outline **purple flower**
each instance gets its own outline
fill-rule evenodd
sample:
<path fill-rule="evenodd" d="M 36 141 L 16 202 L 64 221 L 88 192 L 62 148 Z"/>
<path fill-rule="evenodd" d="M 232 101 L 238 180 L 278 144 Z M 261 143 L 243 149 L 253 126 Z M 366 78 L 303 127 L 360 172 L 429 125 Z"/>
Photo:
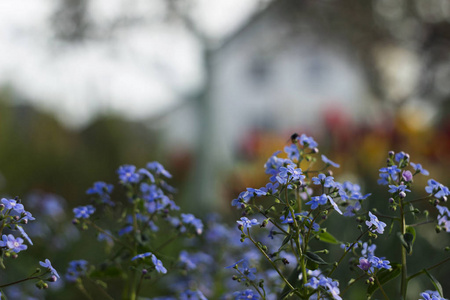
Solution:
<path fill-rule="evenodd" d="M 324 185 L 324 187 L 330 188 L 335 186 L 334 177 L 330 176 L 326 176 L 326 175 L 321 173 L 321 174 L 318 175 L 318 177 L 313 177 L 312 180 L 315 185 Z"/>
<path fill-rule="evenodd" d="M 293 161 L 295 160 L 298 161 L 300 157 L 299 151 L 296 144 L 291 144 L 290 146 L 286 146 L 284 149 L 284 152 L 288 154 L 288 158 Z"/>
<path fill-rule="evenodd" d="M 435 197 L 439 199 L 447 196 L 450 195 L 450 190 L 445 186 L 433 179 L 429 179 L 431 180 L 428 180 L 428 185 L 429 186 L 425 187 L 426 192 Z"/>
<path fill-rule="evenodd" d="M 0 247 L 6 247 L 10 250 L 14 251 L 15 253 L 19 253 L 20 251 L 25 250 L 27 249 L 27 245 L 23 245 L 24 240 L 21 238 L 16 238 L 11 234 L 7 235 L 3 235 L 2 237 L 2 241 L 0 241 Z"/>
<path fill-rule="evenodd" d="M 122 167 L 121 165 L 117 171 L 120 180 L 123 184 L 132 183 L 138 183 L 140 179 L 139 173 L 135 173 L 136 169 L 137 168 L 133 165 L 123 165 Z"/>
<path fill-rule="evenodd" d="M 128 225 L 124 227 L 118 231 L 118 235 L 121 236 L 125 234 L 127 234 L 133 231 L 133 227 L 132 225 Z"/>
<path fill-rule="evenodd" d="M 400 152 L 395 154 L 395 160 L 396 162 L 400 162 L 402 160 L 406 159 L 407 162 L 409 159 L 409 155 L 406 153 L 402 151 Z"/>
<path fill-rule="evenodd" d="M 375 271 L 375 269 L 389 269 L 391 268 L 390 263 L 388 260 L 384 260 L 375 256 L 370 256 L 369 258 L 361 257 L 360 257 L 359 261 L 361 263 L 357 266 L 362 270 L 367 272 L 372 275 Z"/>
<path fill-rule="evenodd" d="M 84 276 L 86 275 L 88 262 L 85 260 L 76 260 L 69 262 L 69 267 L 67 268 L 66 279 L 71 282 L 75 282 L 79 277 Z"/>
<path fill-rule="evenodd" d="M 251 268 L 250 269 L 249 264 L 247 259 L 242 259 L 237 262 L 225 268 L 237 268 L 239 271 L 241 273 L 247 277 L 248 279 L 252 281 L 256 279 L 255 272 L 256 274 L 256 268 Z"/>
<path fill-rule="evenodd" d="M 172 176 L 161 164 L 155 161 L 151 162 L 149 162 L 146 167 L 151 171 L 158 175 L 162 175 L 167 178 L 171 178 Z"/>
<path fill-rule="evenodd" d="M 418 299 L 421 300 L 448 300 L 445 298 L 440 296 L 439 292 L 437 291 L 426 290 L 426 291 L 420 294 L 423 299 Z"/>
<path fill-rule="evenodd" d="M 413 177 L 413 174 L 408 170 L 407 170 L 403 172 L 402 175 L 402 179 L 407 182 L 408 182 L 412 181 Z"/>
<path fill-rule="evenodd" d="M 446 232 L 450 232 L 450 220 L 448 220 L 447 216 L 443 215 L 445 216 L 438 216 L 438 225 L 440 225 Z"/>
<path fill-rule="evenodd" d="M 31 240 L 28 235 L 22 227 L 18 225 L 16 225 L 16 227 L 20 232 L 22 236 L 23 237 L 28 241 L 30 245 L 34 245 L 33 244 Z"/>
<path fill-rule="evenodd" d="M 376 250 L 376 246 L 377 245 L 373 244 L 369 246 L 367 242 L 364 242 L 362 246 L 361 255 L 366 258 L 370 258 L 370 257 L 374 256 L 374 251 Z"/>
<path fill-rule="evenodd" d="M 200 235 L 203 231 L 203 224 L 201 220 L 197 218 L 195 218 L 195 216 L 191 214 L 181 214 L 182 219 L 182 223 L 183 223 L 186 225 L 192 225 L 195 229 L 197 234 Z"/>
<path fill-rule="evenodd" d="M 281 184 L 286 184 L 289 182 L 296 182 L 301 184 L 301 182 L 305 177 L 306 176 L 302 175 L 302 171 L 300 168 L 296 168 L 296 164 L 290 164 L 285 167 L 280 167 L 280 171 L 276 177 L 277 181 Z"/>
<path fill-rule="evenodd" d="M 415 172 L 416 173 L 420 173 L 427 176 L 429 175 L 429 172 L 427 170 L 423 169 L 422 165 L 420 164 L 416 164 L 411 162 L 410 165 L 414 168 Z"/>
<path fill-rule="evenodd" d="M 249 228 L 254 225 L 259 225 L 259 222 L 255 219 L 250 220 L 246 217 L 242 217 L 241 216 L 240 221 L 235 221 L 240 225 L 242 225 L 245 230 Z"/>
<path fill-rule="evenodd" d="M 309 137 L 304 134 L 302 134 L 299 139 L 300 143 L 301 144 L 305 147 L 312 149 L 318 146 L 317 141 L 316 143 L 312 137 Z"/>
<path fill-rule="evenodd" d="M 334 162 L 329 159 L 324 155 L 321 155 L 322 161 L 328 165 L 330 165 L 334 167 L 339 168 L 340 166 L 340 165 Z"/>
<path fill-rule="evenodd" d="M 375 256 L 371 256 L 369 259 L 372 265 L 372 267 L 379 269 L 385 268 L 383 269 L 389 269 L 391 268 L 390 263 L 388 260 L 384 260 Z"/>
<path fill-rule="evenodd" d="M 398 177 L 398 173 L 399 173 L 402 171 L 395 165 L 379 169 L 380 175 L 380 177 L 385 180 L 388 181 L 388 178 L 390 177 L 393 179 L 391 180 L 396 180 Z M 381 174 L 388 174 L 387 176 Z"/>
<path fill-rule="evenodd" d="M 24 206 L 16 201 L 17 200 L 11 199 L 9 200 L 5 198 L 2 198 L 1 200 L 2 204 L 4 204 L 6 209 L 9 210 L 13 210 L 20 214 L 23 212 L 24 212 Z"/>
<path fill-rule="evenodd" d="M 135 256 L 130 260 L 133 261 L 137 259 L 145 259 L 147 257 L 152 256 L 154 255 L 150 252 L 146 252 L 146 253 L 139 254 Z"/>
<path fill-rule="evenodd" d="M 51 272 L 51 274 L 57 276 L 55 277 L 60 278 L 59 274 L 58 273 L 52 266 L 50 261 L 48 260 L 50 259 L 45 259 L 45 262 L 41 262 L 40 260 L 39 264 L 43 267 L 48 269 L 47 270 Z"/>
<path fill-rule="evenodd" d="M 368 271 L 370 269 L 371 265 L 370 261 L 367 259 L 363 257 L 360 257 L 359 261 L 359 265 L 358 266 L 361 270 L 366 271 Z"/>
<path fill-rule="evenodd" d="M 73 209 L 74 215 L 75 213 L 75 218 L 82 218 L 86 219 L 90 217 L 95 211 L 96 210 L 92 205 L 89 205 L 85 206 L 80 206 Z"/>
<path fill-rule="evenodd" d="M 110 205 L 114 205 L 114 204 L 110 199 L 110 195 L 114 188 L 112 184 L 107 184 L 104 182 L 100 181 L 93 183 L 93 186 L 86 191 L 86 194 L 91 195 L 97 195 L 101 199 L 103 203 L 106 203 Z"/>
<path fill-rule="evenodd" d="M 370 221 L 366 221 L 366 224 L 370 229 L 375 231 L 381 234 L 384 232 L 384 229 L 386 225 L 387 224 L 383 222 L 378 220 L 377 217 L 370 212 L 369 213 Z M 375 228 L 372 228 L 373 227 Z"/>
<path fill-rule="evenodd" d="M 337 212 L 342 215 L 343 214 L 342 212 L 339 208 L 337 204 L 335 203 L 331 197 L 329 197 L 329 201 L 330 203 Z"/>
<path fill-rule="evenodd" d="M 162 262 L 158 259 L 157 259 L 155 255 L 152 255 L 151 259 L 153 264 L 154 264 L 155 268 L 158 273 L 166 274 L 167 273 L 167 269 L 163 266 Z"/>
<path fill-rule="evenodd" d="M 113 188 L 114 188 L 112 184 L 108 184 L 104 182 L 100 181 L 98 181 L 94 183 L 93 186 L 86 191 L 86 194 L 90 195 L 95 194 L 99 195 L 100 196 L 107 195 L 109 196 L 113 190 Z"/>
<path fill-rule="evenodd" d="M 352 217 L 350 216 L 355 216 L 355 213 L 361 209 L 361 205 L 360 205 L 359 201 L 356 201 L 354 205 L 349 205 L 346 207 L 346 211 L 342 214 L 345 216 Z"/>
<path fill-rule="evenodd" d="M 397 186 L 393 185 L 389 185 L 389 189 L 390 188 L 388 192 L 391 193 L 409 192 L 411 192 L 411 190 L 407 189 L 407 186 L 405 185 L 401 185 Z"/>
<path fill-rule="evenodd" d="M 436 205 L 436 207 L 438 210 L 440 215 L 445 215 L 446 213 L 449 217 L 450 216 L 450 212 L 448 208 L 444 206 Z"/>
<path fill-rule="evenodd" d="M 249 289 L 248 289 L 244 291 L 237 291 L 233 293 L 234 300 L 245 300 L 250 299 L 259 300 L 260 298 L 259 294 L 255 293 L 253 290 Z"/>
<path fill-rule="evenodd" d="M 320 205 L 325 205 L 331 197 L 326 195 L 327 194 L 323 194 L 320 196 L 311 197 L 311 201 L 307 202 L 306 205 L 311 205 L 311 209 L 315 209 Z"/>
<path fill-rule="evenodd" d="M 339 287 L 339 282 L 334 280 L 331 278 L 321 275 L 318 277 L 312 277 L 305 286 L 308 286 L 314 289 L 319 289 L 317 288 L 322 287 L 336 300 L 342 300 L 342 299 L 339 295 L 340 292 Z"/>
<path fill-rule="evenodd" d="M 286 224 L 293 223 L 294 220 L 293 220 L 291 212 L 289 212 L 287 217 L 284 216 L 284 215 L 280 217 L 281 222 L 282 224 Z M 302 215 L 301 213 L 295 213 L 295 216 Z"/>
<path fill-rule="evenodd" d="M 156 182 L 154 177 L 147 169 L 142 168 L 138 170 L 138 173 L 141 175 L 148 177 L 152 183 Z"/>

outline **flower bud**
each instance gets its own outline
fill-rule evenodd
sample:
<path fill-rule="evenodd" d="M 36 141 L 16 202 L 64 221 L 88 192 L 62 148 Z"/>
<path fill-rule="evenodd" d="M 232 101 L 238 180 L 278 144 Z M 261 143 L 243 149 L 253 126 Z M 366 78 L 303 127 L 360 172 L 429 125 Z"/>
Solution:
<path fill-rule="evenodd" d="M 442 229 L 439 225 L 436 225 L 435 229 L 436 233 L 440 233 Z"/>
<path fill-rule="evenodd" d="M 402 191 L 399 193 L 399 197 L 402 199 L 406 197 L 406 193 Z"/>
<path fill-rule="evenodd" d="M 394 203 L 394 199 L 393 198 L 389 198 L 389 200 L 388 200 L 390 204 Z"/>
<path fill-rule="evenodd" d="M 407 183 L 408 182 L 412 181 L 413 177 L 412 173 L 408 170 L 406 172 L 405 170 L 402 174 L 403 181 L 404 179 Z"/>
<path fill-rule="evenodd" d="M 262 288 L 264 287 L 264 281 L 265 280 L 261 279 L 258 284 L 259 287 Z"/>
<path fill-rule="evenodd" d="M 395 154 L 395 152 L 391 150 L 391 151 L 388 152 L 388 156 L 391 158 L 393 158 Z"/>
<path fill-rule="evenodd" d="M 51 276 L 51 277 L 47 279 L 47 281 L 52 282 L 56 282 L 57 281 L 57 277 L 54 275 Z"/>
<path fill-rule="evenodd" d="M 316 147 L 312 149 L 312 153 L 315 154 L 319 152 L 319 149 Z"/>
<path fill-rule="evenodd" d="M 142 271 L 142 275 L 146 275 L 148 272 L 148 270 L 146 269 L 142 269 L 141 273 Z"/>
<path fill-rule="evenodd" d="M 333 174 L 332 170 L 328 170 L 326 173 L 327 176 L 333 176 Z"/>

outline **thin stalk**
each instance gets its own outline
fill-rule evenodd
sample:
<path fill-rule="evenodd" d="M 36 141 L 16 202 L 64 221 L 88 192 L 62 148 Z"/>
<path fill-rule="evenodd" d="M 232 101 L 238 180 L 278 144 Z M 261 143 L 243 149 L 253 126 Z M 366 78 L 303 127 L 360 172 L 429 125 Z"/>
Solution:
<path fill-rule="evenodd" d="M 261 297 L 263 299 L 265 299 L 265 296 L 261 293 L 259 288 L 253 281 L 249 280 L 249 278 L 243 273 L 238 269 L 236 269 L 238 272 L 239 273 L 246 278 L 247 282 L 249 282 L 255 289 Z"/>
<path fill-rule="evenodd" d="M 356 279 L 349 284 L 340 294 L 341 296 L 346 292 L 347 292 L 350 287 L 357 282 L 366 276 L 366 274 L 364 273 L 361 275 Z"/>
<path fill-rule="evenodd" d="M 329 272 L 328 276 L 329 278 L 336 269 L 343 259 L 354 246 L 360 239 L 361 238 L 371 229 L 369 227 L 366 231 L 362 232 L 350 246 L 343 254 L 340 258 L 338 262 L 334 265 L 332 270 Z"/>
<path fill-rule="evenodd" d="M 406 251 L 405 247 L 401 244 L 400 243 L 401 251 L 401 265 L 402 263 L 401 272 L 401 295 L 403 300 L 406 300 L 407 284 L 408 284 L 407 277 L 407 268 Z M 401 233 L 403 236 L 406 232 L 406 223 L 403 204 L 401 199 L 399 202 L 401 223 Z"/>
<path fill-rule="evenodd" d="M 16 281 L 9 283 L 1 285 L 0 284 L 0 288 L 2 288 L 13 285 L 24 282 L 35 279 L 41 279 L 40 276 L 32 276 L 34 277 L 30 277 Z"/>
<path fill-rule="evenodd" d="M 416 199 L 403 202 L 403 204 L 406 204 L 404 205 L 408 204 L 421 201 L 426 200 L 428 200 L 432 198 L 432 196 L 427 196 L 425 197 L 424 197 Z"/>
<path fill-rule="evenodd" d="M 387 295 L 382 287 L 382 286 L 379 281 L 376 275 L 374 275 L 374 277 L 379 288 L 383 295 L 386 300 L 390 300 L 389 299 Z"/>
<path fill-rule="evenodd" d="M 93 280 L 89 279 L 100 291 L 107 299 L 114 300 L 114 298 L 109 295 L 103 288 L 102 286 L 101 286 L 95 282 Z"/>
<path fill-rule="evenodd" d="M 123 242 L 119 239 L 118 239 L 114 236 L 109 233 L 100 227 L 90 220 L 86 220 L 86 221 L 89 225 L 93 227 L 98 231 L 104 234 L 112 239 L 113 239 L 113 241 L 129 249 L 129 250 L 133 250 L 133 248 L 129 245 Z"/>
<path fill-rule="evenodd" d="M 450 261 L 450 257 L 447 258 L 435 264 L 434 265 L 424 269 L 418 272 L 411 275 L 407 278 L 408 281 L 426 272 L 424 270 L 429 271 L 449 261 Z"/>
<path fill-rule="evenodd" d="M 180 236 L 178 234 L 170 238 L 164 242 L 153 251 L 157 252 L 159 251 L 175 240 Z"/>
<path fill-rule="evenodd" d="M 299 292 L 291 285 L 291 284 L 281 272 L 276 265 L 265 252 L 251 236 L 250 233 L 249 229 L 247 227 L 247 235 L 248 237 L 251 241 L 258 249 L 264 256 L 269 262 L 289 288 L 297 293 Z"/>
<path fill-rule="evenodd" d="M 427 224 L 432 223 L 436 222 L 434 221 L 436 220 L 427 220 L 429 221 L 425 221 L 420 223 L 418 223 L 407 225 L 410 227 L 414 227 Z"/>

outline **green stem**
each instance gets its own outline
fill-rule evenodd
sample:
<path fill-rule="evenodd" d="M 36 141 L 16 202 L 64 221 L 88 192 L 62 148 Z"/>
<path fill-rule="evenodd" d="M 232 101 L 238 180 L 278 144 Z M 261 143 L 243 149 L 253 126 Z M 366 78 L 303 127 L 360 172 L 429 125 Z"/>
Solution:
<path fill-rule="evenodd" d="M 369 227 L 366 231 L 362 232 L 350 246 L 343 254 L 340 258 L 338 262 L 334 265 L 331 271 L 329 272 L 328 277 L 330 277 L 334 271 L 335 271 L 338 266 L 342 261 L 344 258 L 348 253 L 361 238 L 368 232 L 369 232 L 370 228 Z"/>
<path fill-rule="evenodd" d="M 106 298 L 104 299 L 114 300 L 114 298 L 109 295 L 102 286 L 98 284 L 94 281 L 90 279 L 89 279 L 99 290 Z"/>
<path fill-rule="evenodd" d="M 356 279 L 349 284 L 340 294 L 341 296 L 346 292 L 347 292 L 350 287 L 357 282 L 366 276 L 366 274 L 364 273 L 361 275 Z"/>
<path fill-rule="evenodd" d="M 13 282 L 6 284 L 0 285 L 0 288 L 2 288 L 13 285 L 27 281 L 35 279 L 41 279 L 40 276 L 32 276 L 34 277 L 30 277 L 23 279 Z"/>
<path fill-rule="evenodd" d="M 281 272 L 276 265 L 265 252 L 251 236 L 250 233 L 249 228 L 247 228 L 247 235 L 248 237 L 251 241 L 258 249 L 269 262 L 279 275 L 289 288 L 293 291 L 295 291 L 298 295 L 298 292 L 291 284 Z"/>
<path fill-rule="evenodd" d="M 87 223 L 98 231 L 104 234 L 109 237 L 115 242 L 133 251 L 133 248 L 129 245 L 123 242 L 119 239 L 109 233 L 100 227 L 90 220 L 86 220 L 86 224 Z"/>
<path fill-rule="evenodd" d="M 383 295 L 386 300 L 390 300 L 389 299 L 387 295 L 382 287 L 382 286 L 379 281 L 376 275 L 374 275 L 374 277 L 379 288 Z"/>
<path fill-rule="evenodd" d="M 410 227 L 414 227 L 427 224 L 432 223 L 436 222 L 434 221 L 436 220 L 427 220 L 429 221 L 425 221 L 420 223 L 418 223 L 407 225 Z"/>
<path fill-rule="evenodd" d="M 156 252 L 160 251 L 162 249 L 175 240 L 179 237 L 179 234 L 176 235 L 170 238 L 163 243 L 154 250 Z"/>
<path fill-rule="evenodd" d="M 243 273 L 238 269 L 236 269 L 238 272 L 239 273 L 246 278 L 246 281 L 252 285 L 261 297 L 263 299 L 265 299 L 264 295 L 261 293 L 259 288 L 258 287 L 253 281 L 249 280 L 249 278 Z"/>
<path fill-rule="evenodd" d="M 407 268 L 406 251 L 405 247 L 401 244 L 400 243 L 401 251 L 401 265 L 402 263 L 401 272 L 401 295 L 403 300 L 406 300 L 407 284 L 408 284 L 407 277 Z M 400 210 L 401 224 L 401 233 L 403 236 L 406 232 L 406 223 L 403 204 L 402 200 L 400 200 L 399 203 Z"/>
<path fill-rule="evenodd" d="M 431 199 L 433 197 L 431 196 L 427 196 L 425 197 L 424 197 L 416 199 L 403 202 L 403 204 L 406 204 L 404 205 L 420 201 L 427 200 Z"/>
<path fill-rule="evenodd" d="M 450 261 L 450 257 L 447 258 L 439 262 L 434 265 L 420 271 L 411 275 L 407 278 L 408 281 L 426 272 L 424 270 L 429 271 L 449 261 Z"/>

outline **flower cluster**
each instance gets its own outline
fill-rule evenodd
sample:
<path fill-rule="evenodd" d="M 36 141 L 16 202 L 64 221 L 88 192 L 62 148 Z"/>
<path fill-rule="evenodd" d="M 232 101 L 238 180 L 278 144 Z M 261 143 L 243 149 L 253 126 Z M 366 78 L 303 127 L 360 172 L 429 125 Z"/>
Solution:
<path fill-rule="evenodd" d="M 425 190 L 429 196 L 415 200 L 409 200 L 407 194 L 412 195 L 413 178 L 417 175 L 430 175 L 420 164 L 411 163 L 409 154 L 402 152 L 389 152 L 387 166 L 380 169 L 379 184 L 388 186 L 389 206 L 398 216 L 383 214 L 374 209 L 365 210 L 363 204 L 371 194 L 363 194 L 358 184 L 347 181 L 339 182 L 328 168 L 340 166 L 321 154 L 322 168 L 314 168 L 317 161 L 318 145 L 313 139 L 304 135 L 293 134 L 291 138 L 292 144 L 284 148 L 287 158 L 280 157 L 280 152 L 275 152 L 264 165 L 265 171 L 270 177 L 265 187 L 257 188 L 248 188 L 232 201 L 231 205 L 239 209 L 242 215 L 237 222 L 241 232 L 240 243 L 250 242 L 262 255 L 284 288 L 276 294 L 282 298 L 292 296 L 302 299 L 320 299 L 324 294 L 334 299 L 342 299 L 338 281 L 331 276 L 340 265 L 346 255 L 351 253 L 354 257 L 350 259 L 353 273 L 359 270 L 358 278 L 368 277 L 368 296 L 379 289 L 387 299 L 382 285 L 401 274 L 401 296 L 406 299 L 407 268 L 398 263 L 392 263 L 384 257 L 375 256 L 376 245 L 372 242 L 386 230 L 387 224 L 378 218 L 391 220 L 390 231 L 395 230 L 397 224 L 403 263 L 407 254 L 411 254 L 416 235 L 415 226 L 429 224 L 430 220 L 422 221 L 411 225 L 406 222 L 406 214 L 412 214 L 417 221 L 419 211 L 412 204 L 422 200 L 429 200 L 438 209 L 437 225 L 440 230 L 450 231 L 450 211 L 440 204 L 446 202 L 449 191 L 447 187 L 434 180 L 429 180 Z M 344 252 L 337 262 L 326 262 L 320 254 L 328 254 L 328 248 L 317 248 L 317 243 L 311 243 L 312 239 L 335 245 L 340 243 L 333 233 L 326 230 L 323 223 L 331 216 L 333 212 L 337 212 L 336 216 L 354 217 L 358 223 L 359 235 L 354 241 L 342 244 Z M 236 299 L 242 299 L 248 294 L 250 298 L 263 299 L 273 291 L 274 287 L 262 280 L 257 280 L 258 275 L 255 268 L 251 268 L 248 260 L 243 259 L 227 267 L 236 269 L 239 275 L 233 275 L 233 279 L 254 289 L 234 293 Z M 282 266 L 290 265 L 291 261 L 297 265 L 291 275 L 283 274 Z M 437 295 L 424 292 L 422 296 L 431 299 Z M 261 237 L 264 230 L 268 231 L 269 241 Z M 360 240 L 365 236 L 369 239 L 363 242 Z M 357 256 L 357 248 L 362 250 Z M 328 265 L 333 265 L 328 268 L 320 268 Z M 447 259 L 434 266 L 445 263 Z"/>
<path fill-rule="evenodd" d="M 2 198 L 0 202 L 0 233 L 1 237 L 0 244 L 0 266 L 2 269 L 6 269 L 4 259 L 9 258 L 17 258 L 20 253 L 28 249 L 28 245 L 24 244 L 26 240 L 29 245 L 33 245 L 33 243 L 23 227 L 35 219 L 30 212 L 26 211 L 21 199 L 17 197 L 13 199 Z M 11 285 L 30 280 L 36 280 L 36 287 L 40 288 L 40 289 L 49 287 L 45 281 L 50 282 L 55 282 L 60 277 L 56 269 L 52 266 L 50 261 L 47 259 L 38 263 L 45 268 L 44 272 L 39 269 L 30 276 L 24 279 L 12 283 L 0 284 L 0 288 Z M 50 273 L 50 278 L 44 278 L 44 276 Z M 0 289 L 0 297 L 2 296 L 2 292 Z M 14 235 L 18 233 L 19 236 Z"/>
<path fill-rule="evenodd" d="M 119 167 L 117 171 L 119 183 L 125 192 L 127 200 L 127 205 L 123 206 L 123 202 L 118 206 L 112 195 L 115 186 L 102 182 L 96 182 L 85 193 L 91 197 L 92 204 L 77 207 L 73 209 L 75 219 L 73 223 L 83 229 L 91 228 L 97 232 L 98 241 L 106 241 L 105 262 L 99 267 L 83 259 L 70 262 L 67 272 L 66 278 L 70 281 L 82 286 L 85 278 L 97 277 L 99 273 L 108 274 L 108 270 L 104 271 L 105 265 L 112 269 L 109 272 L 121 277 L 128 277 L 130 272 L 141 275 L 141 281 L 150 279 L 154 276 L 164 276 L 168 271 L 164 265 L 166 260 L 170 263 L 173 259 L 163 254 L 163 249 L 171 243 L 178 240 L 181 236 L 192 237 L 200 236 L 204 230 L 203 222 L 192 214 L 186 213 L 178 214 L 179 208 L 174 202 L 172 193 L 176 190 L 165 181 L 172 175 L 158 162 L 152 162 L 139 169 L 132 165 L 124 165 Z M 115 228 L 103 228 L 104 221 L 114 209 L 120 210 L 116 213 L 123 215 L 120 219 L 114 219 L 111 224 L 115 224 Z M 201 300 L 200 294 L 195 291 L 186 288 L 178 293 L 179 299 L 197 297 Z M 126 291 L 130 299 L 134 299 L 142 284 L 138 284 Z M 180 268 L 193 269 L 195 264 L 185 257 L 184 264 L 179 264 Z M 169 236 L 154 235 L 163 227 L 164 233 Z M 115 257 L 110 257 L 114 251 L 121 254 Z M 114 261 L 113 266 L 110 261 Z M 98 268 L 102 268 L 101 273 Z"/>

